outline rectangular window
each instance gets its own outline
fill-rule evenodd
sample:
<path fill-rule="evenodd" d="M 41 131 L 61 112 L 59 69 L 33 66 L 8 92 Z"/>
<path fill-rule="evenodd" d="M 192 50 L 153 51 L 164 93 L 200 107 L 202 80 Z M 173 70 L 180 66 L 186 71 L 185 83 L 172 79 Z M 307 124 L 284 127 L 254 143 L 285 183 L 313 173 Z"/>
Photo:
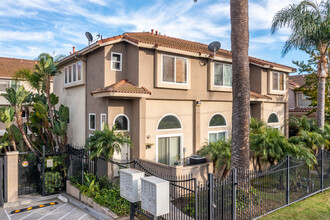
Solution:
<path fill-rule="evenodd" d="M 227 137 L 227 131 L 219 131 L 215 132 L 209 132 L 209 142 L 217 142 L 219 140 L 225 140 Z"/>
<path fill-rule="evenodd" d="M 272 74 L 272 90 L 279 91 L 284 91 L 285 83 L 285 77 L 284 73 L 274 72 Z"/>
<path fill-rule="evenodd" d="M 73 81 L 74 83 L 77 79 L 77 74 L 76 76 L 77 72 L 77 68 L 76 64 L 73 64 L 72 68 L 73 70 Z"/>
<path fill-rule="evenodd" d="M 101 131 L 104 130 L 104 126 L 106 122 L 107 124 L 106 115 L 107 114 L 101 114 L 100 116 L 101 122 L 100 120 Z"/>
<path fill-rule="evenodd" d="M 68 69 L 69 80 L 68 81 L 70 84 L 72 81 L 72 66 L 69 66 Z"/>
<path fill-rule="evenodd" d="M 221 86 L 232 87 L 232 65 L 230 64 L 218 63 L 214 63 L 214 85 L 217 86 Z"/>
<path fill-rule="evenodd" d="M 187 59 L 183 58 L 176 57 L 163 55 L 162 58 L 162 81 L 165 82 L 181 84 L 186 84 L 187 82 Z"/>
<path fill-rule="evenodd" d="M 11 80 L 10 83 L 10 87 L 14 89 L 15 90 L 16 90 L 20 87 L 21 83 L 19 80 Z"/>
<path fill-rule="evenodd" d="M 64 70 L 65 74 L 64 73 L 65 83 L 66 85 L 68 82 L 68 69 L 67 66 Z"/>
<path fill-rule="evenodd" d="M 96 114 L 94 113 L 90 113 L 89 116 L 89 130 L 95 130 L 96 128 Z"/>
<path fill-rule="evenodd" d="M 78 62 L 77 65 L 78 79 L 79 82 L 82 78 L 81 73 L 82 75 L 81 69 L 82 67 L 81 62 Z"/>
<path fill-rule="evenodd" d="M 180 153 L 181 151 L 181 136 L 173 136 L 169 137 L 164 137 L 158 138 L 158 162 L 163 164 L 170 165 L 175 165 L 182 162 L 181 161 Z"/>
<path fill-rule="evenodd" d="M 10 80 L 0 80 L 0 93 L 5 93 L 7 88 L 11 87 L 10 86 Z"/>
<path fill-rule="evenodd" d="M 122 69 L 122 54 L 120 53 L 116 53 L 112 52 L 111 55 L 111 70 L 121 71 Z"/>

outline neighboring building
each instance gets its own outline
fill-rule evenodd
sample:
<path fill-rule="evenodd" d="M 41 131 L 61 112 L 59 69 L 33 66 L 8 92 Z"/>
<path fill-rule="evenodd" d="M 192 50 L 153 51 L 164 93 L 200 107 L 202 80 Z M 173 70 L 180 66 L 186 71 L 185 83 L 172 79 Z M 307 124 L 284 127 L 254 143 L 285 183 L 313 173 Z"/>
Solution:
<path fill-rule="evenodd" d="M 311 104 L 311 100 L 308 100 L 306 96 L 300 91 L 295 90 L 299 88 L 305 84 L 305 75 L 292 75 L 294 76 L 289 76 L 289 114 L 290 116 L 299 117 L 303 116 L 309 113 L 313 108 L 314 107 L 308 106 Z M 309 118 L 316 118 L 316 112 L 311 113 L 313 114 L 308 115 Z"/>
<path fill-rule="evenodd" d="M 12 58 L 0 57 L 0 94 L 5 93 L 7 88 L 11 87 L 16 89 L 17 88 L 22 85 L 24 85 L 25 89 L 32 91 L 33 91 L 27 82 L 22 81 L 13 79 L 15 72 L 20 69 L 24 68 L 33 70 L 34 67 L 37 62 L 38 61 L 32 60 L 20 59 Z M 4 107 L 10 105 L 4 97 L 0 96 L 0 107 Z M 5 132 L 5 126 L 4 124 L 0 122 L 0 136 L 2 136 Z M 23 111 L 23 120 L 27 117 L 28 113 L 28 108 Z"/>
<path fill-rule="evenodd" d="M 146 159 L 168 165 L 172 165 L 197 152 L 207 140 L 214 141 L 221 138 L 230 136 L 232 120 L 232 79 L 231 52 L 220 49 L 213 59 L 213 54 L 209 52 L 205 44 L 165 36 L 153 32 L 129 33 L 100 40 L 81 50 L 61 60 L 60 65 L 62 74 L 54 78 L 54 92 L 60 96 L 60 102 L 70 108 L 70 119 L 68 130 L 69 142 L 75 145 L 84 145 L 86 139 L 96 130 L 102 129 L 103 121 L 111 126 L 116 124 L 118 129 L 131 136 L 134 146 L 131 151 L 131 158 Z M 295 72 L 294 68 L 255 58 L 250 56 L 251 108 L 251 116 L 265 120 L 269 125 L 281 129 L 285 134 L 289 133 L 286 123 L 288 117 L 288 73 Z M 127 157 L 125 148 L 122 155 L 117 155 L 119 160 Z"/>

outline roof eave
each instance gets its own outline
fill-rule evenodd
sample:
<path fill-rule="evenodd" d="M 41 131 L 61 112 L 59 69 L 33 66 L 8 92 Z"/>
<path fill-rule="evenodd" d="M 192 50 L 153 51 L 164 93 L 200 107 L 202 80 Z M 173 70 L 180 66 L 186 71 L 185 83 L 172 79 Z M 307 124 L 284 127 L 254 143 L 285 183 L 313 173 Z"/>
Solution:
<path fill-rule="evenodd" d="M 95 92 L 91 94 L 93 95 L 91 96 L 96 97 L 113 97 L 130 98 L 146 98 L 150 97 L 150 94 L 136 93 L 129 93 L 113 92 Z"/>

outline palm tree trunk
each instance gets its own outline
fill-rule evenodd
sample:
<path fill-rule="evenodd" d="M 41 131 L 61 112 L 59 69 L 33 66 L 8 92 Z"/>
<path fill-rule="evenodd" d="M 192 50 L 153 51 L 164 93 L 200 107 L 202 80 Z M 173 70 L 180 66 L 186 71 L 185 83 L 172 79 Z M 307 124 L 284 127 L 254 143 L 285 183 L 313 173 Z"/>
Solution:
<path fill-rule="evenodd" d="M 321 57 L 318 63 L 318 76 L 319 80 L 318 87 L 317 106 L 317 124 L 319 128 L 323 128 L 324 127 L 325 117 L 325 86 L 327 74 L 327 61 L 325 53 L 322 53 L 321 51 Z"/>
<path fill-rule="evenodd" d="M 232 160 L 232 168 L 242 168 L 249 169 L 249 137 L 250 103 L 250 93 L 249 70 L 249 59 L 248 55 L 249 41 L 248 18 L 248 0 L 230 0 L 231 24 L 231 37 L 233 84 L 232 91 L 233 96 L 232 119 L 232 146 L 231 150 Z"/>

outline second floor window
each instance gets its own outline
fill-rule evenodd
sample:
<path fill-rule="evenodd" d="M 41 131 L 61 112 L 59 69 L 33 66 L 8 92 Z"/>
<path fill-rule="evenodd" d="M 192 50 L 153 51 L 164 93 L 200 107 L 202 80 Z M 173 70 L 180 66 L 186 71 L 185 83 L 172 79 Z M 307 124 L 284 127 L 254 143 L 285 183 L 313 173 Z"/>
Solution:
<path fill-rule="evenodd" d="M 232 65 L 230 64 L 218 63 L 214 63 L 214 86 L 219 86 L 232 87 Z"/>
<path fill-rule="evenodd" d="M 187 84 L 187 59 L 178 57 L 163 55 L 162 58 L 162 80 L 163 82 L 172 83 L 183 84 Z"/>
<path fill-rule="evenodd" d="M 112 52 L 111 55 L 111 70 L 121 71 L 122 69 L 122 55 L 123 54 L 119 53 Z"/>
<path fill-rule="evenodd" d="M 16 90 L 21 86 L 21 82 L 17 80 L 0 80 L 0 93 L 6 93 L 6 89 L 8 88 L 12 88 Z"/>
<path fill-rule="evenodd" d="M 82 77 L 82 65 L 80 61 L 79 62 L 71 64 L 64 68 L 64 78 L 65 76 L 64 83 L 66 84 L 75 83 L 73 82 L 81 81 Z"/>
<path fill-rule="evenodd" d="M 284 73 L 277 72 L 273 72 L 272 75 L 272 90 L 279 91 L 284 91 L 284 84 L 285 82 L 284 77 L 285 77 Z"/>

